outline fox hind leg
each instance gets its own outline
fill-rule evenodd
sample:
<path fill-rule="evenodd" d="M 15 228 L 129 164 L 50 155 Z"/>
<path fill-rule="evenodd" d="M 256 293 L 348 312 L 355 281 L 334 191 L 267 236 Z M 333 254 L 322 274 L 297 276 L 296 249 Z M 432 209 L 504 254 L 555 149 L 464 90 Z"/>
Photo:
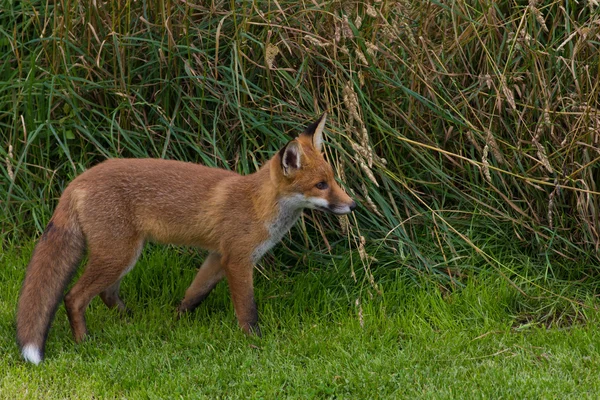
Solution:
<path fill-rule="evenodd" d="M 143 246 L 143 240 L 139 240 L 105 242 L 105 246 L 90 246 L 89 260 L 84 272 L 80 278 L 65 297 L 65 306 L 75 341 L 79 343 L 83 340 L 87 332 L 85 317 L 85 310 L 93 298 L 100 294 L 102 299 L 108 307 L 125 308 L 124 304 L 118 296 L 119 283 L 122 278 L 135 264 Z"/>
<path fill-rule="evenodd" d="M 100 296 L 102 300 L 109 309 L 116 308 L 119 312 L 124 313 L 129 313 L 129 310 L 126 306 L 122 300 L 119 295 L 119 291 L 121 280 L 120 278 L 119 280 L 101 292 Z"/>
<path fill-rule="evenodd" d="M 186 291 L 185 296 L 181 304 L 177 310 L 181 313 L 191 311 L 195 309 L 209 294 L 212 290 L 224 277 L 224 271 L 221 264 L 221 255 L 217 253 L 213 252 L 208 255 L 190 286 Z"/>

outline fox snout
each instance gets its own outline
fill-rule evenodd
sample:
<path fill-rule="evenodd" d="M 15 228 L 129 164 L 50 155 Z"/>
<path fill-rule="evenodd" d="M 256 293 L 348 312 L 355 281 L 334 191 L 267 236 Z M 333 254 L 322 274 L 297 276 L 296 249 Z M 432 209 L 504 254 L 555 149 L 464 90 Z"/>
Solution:
<path fill-rule="evenodd" d="M 352 200 L 349 206 L 350 210 L 351 211 L 355 211 L 353 210 L 357 207 L 357 203 L 353 200 Z"/>
<path fill-rule="evenodd" d="M 357 205 L 355 201 L 351 200 L 352 201 L 348 204 L 334 204 L 330 205 L 329 210 L 327 210 L 335 214 L 342 215 L 347 214 L 351 212 L 355 209 Z"/>
<path fill-rule="evenodd" d="M 342 215 L 347 214 L 353 211 L 357 206 L 356 202 L 349 196 L 337 185 L 332 185 L 332 192 L 329 198 L 329 211 L 335 214 Z"/>
<path fill-rule="evenodd" d="M 341 215 L 347 214 L 351 212 L 355 209 L 357 205 L 355 201 L 348 196 L 343 193 L 347 199 L 341 200 L 329 200 L 324 198 L 314 197 L 308 197 L 308 207 L 322 211 L 329 212 L 334 214 Z"/>

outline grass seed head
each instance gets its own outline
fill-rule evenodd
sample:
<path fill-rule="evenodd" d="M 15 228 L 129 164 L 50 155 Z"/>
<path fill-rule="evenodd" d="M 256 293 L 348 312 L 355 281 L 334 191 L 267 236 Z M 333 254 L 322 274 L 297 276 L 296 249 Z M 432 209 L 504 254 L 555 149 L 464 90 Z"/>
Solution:
<path fill-rule="evenodd" d="M 275 45 L 269 42 L 266 46 L 265 55 L 265 59 L 266 65 L 270 68 L 268 69 L 273 69 L 274 67 L 275 59 L 276 57 L 280 52 L 279 48 Z"/>
<path fill-rule="evenodd" d="M 12 167 L 13 157 L 13 146 L 9 143 L 7 157 L 5 158 L 5 162 L 7 170 L 7 172 L 11 181 L 14 182 L 14 172 Z"/>

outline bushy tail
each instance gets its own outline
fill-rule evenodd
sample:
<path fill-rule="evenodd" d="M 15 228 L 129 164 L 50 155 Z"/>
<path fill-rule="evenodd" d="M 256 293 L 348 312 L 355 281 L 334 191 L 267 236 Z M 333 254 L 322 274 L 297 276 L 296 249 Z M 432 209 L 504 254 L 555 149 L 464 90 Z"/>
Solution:
<path fill-rule="evenodd" d="M 69 193 L 65 192 L 52 218 L 35 248 L 30 262 L 27 268 L 25 279 L 20 294 L 17 312 L 17 340 L 25 360 L 37 364 L 43 360 L 45 344 L 50 326 L 58 305 L 62 298 L 66 286 L 79 265 L 85 249 L 85 240 L 71 204 Z"/>

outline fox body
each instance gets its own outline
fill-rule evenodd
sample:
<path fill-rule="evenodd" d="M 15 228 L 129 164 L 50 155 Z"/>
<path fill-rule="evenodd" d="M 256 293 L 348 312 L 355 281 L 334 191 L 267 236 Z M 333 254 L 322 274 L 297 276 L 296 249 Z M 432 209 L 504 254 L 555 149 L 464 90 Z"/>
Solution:
<path fill-rule="evenodd" d="M 118 294 L 120 281 L 134 266 L 146 241 L 196 246 L 209 250 L 209 254 L 197 273 L 178 310 L 182 312 L 193 311 L 223 277 L 227 279 L 239 326 L 248 333 L 258 333 L 258 318 L 253 289 L 253 266 L 294 224 L 305 207 L 346 215 L 357 205 L 335 182 L 333 171 L 321 154 L 322 137 L 326 114 L 283 148 L 256 173 L 244 176 L 225 170 L 184 162 L 154 159 L 112 159 L 95 166 L 74 179 L 65 190 L 47 227 L 34 250 L 20 294 L 17 313 L 17 340 L 25 360 L 37 364 L 43 359 L 45 343 L 50 325 L 64 291 L 87 248 L 88 262 L 83 274 L 63 299 L 75 341 L 80 342 L 86 336 L 85 309 L 97 294 L 109 308 L 127 309 Z"/>

